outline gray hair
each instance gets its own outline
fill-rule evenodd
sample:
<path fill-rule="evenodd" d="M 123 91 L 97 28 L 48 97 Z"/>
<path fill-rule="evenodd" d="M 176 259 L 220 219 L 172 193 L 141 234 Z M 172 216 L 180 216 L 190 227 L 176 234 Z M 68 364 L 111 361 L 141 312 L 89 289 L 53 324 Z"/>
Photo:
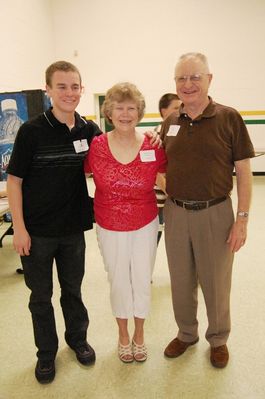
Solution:
<path fill-rule="evenodd" d="M 210 72 L 209 66 L 207 58 L 204 54 L 197 52 L 189 52 L 180 56 L 176 65 L 175 70 L 175 74 L 176 76 L 176 71 L 180 64 L 184 61 L 191 59 L 199 60 L 204 65 L 206 74 L 207 73 L 211 73 Z"/>

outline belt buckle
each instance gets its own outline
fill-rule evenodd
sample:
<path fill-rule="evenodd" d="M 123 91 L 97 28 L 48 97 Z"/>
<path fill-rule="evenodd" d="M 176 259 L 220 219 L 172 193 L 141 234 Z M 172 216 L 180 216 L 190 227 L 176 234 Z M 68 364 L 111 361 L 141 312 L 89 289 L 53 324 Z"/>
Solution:
<path fill-rule="evenodd" d="M 190 206 L 191 210 L 196 211 L 204 209 L 209 207 L 209 201 L 201 201 L 203 202 L 197 201 L 185 201 L 183 202 L 183 206 L 185 209 L 189 209 L 185 205 Z"/>
<path fill-rule="evenodd" d="M 186 204 L 187 206 L 191 205 L 192 200 L 191 202 L 183 201 L 182 203 L 182 207 L 185 209 L 187 209 Z"/>
<path fill-rule="evenodd" d="M 183 207 L 184 209 L 193 210 L 197 210 L 198 208 L 197 209 L 197 205 L 196 201 L 183 201 Z"/>
<path fill-rule="evenodd" d="M 200 202 L 194 201 L 195 202 L 191 202 L 191 204 L 192 210 L 197 211 L 203 209 L 202 206 L 202 204 Z"/>

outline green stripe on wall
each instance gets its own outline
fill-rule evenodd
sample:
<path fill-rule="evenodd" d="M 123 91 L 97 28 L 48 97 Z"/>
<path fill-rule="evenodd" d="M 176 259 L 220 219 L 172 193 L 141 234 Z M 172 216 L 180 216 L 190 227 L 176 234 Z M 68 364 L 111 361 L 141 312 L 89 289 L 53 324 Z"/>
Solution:
<path fill-rule="evenodd" d="M 160 124 L 162 122 L 141 122 L 143 123 L 139 123 L 137 126 L 141 127 L 148 126 L 156 126 Z"/>
<path fill-rule="evenodd" d="M 256 120 L 244 120 L 245 124 L 248 125 L 256 125 L 265 124 L 265 119 L 259 119 L 261 120 L 254 119 Z M 141 123 L 140 123 L 136 126 L 143 127 L 153 127 L 158 125 L 162 122 L 143 122 Z"/>
<path fill-rule="evenodd" d="M 244 120 L 245 124 L 252 124 L 250 125 L 259 124 L 265 124 L 265 120 L 264 119 L 256 120 L 258 119 L 253 120 L 255 119 L 251 120 Z"/>

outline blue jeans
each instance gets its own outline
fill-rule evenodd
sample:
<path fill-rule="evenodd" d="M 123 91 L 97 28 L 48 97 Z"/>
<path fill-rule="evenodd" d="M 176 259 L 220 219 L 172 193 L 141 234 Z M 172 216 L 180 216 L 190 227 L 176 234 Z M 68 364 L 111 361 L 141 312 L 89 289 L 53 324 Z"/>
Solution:
<path fill-rule="evenodd" d="M 30 255 L 21 257 L 24 272 L 24 276 L 26 284 L 31 291 L 29 306 L 32 316 L 35 343 L 38 349 L 37 356 L 42 359 L 54 359 L 58 349 L 58 339 L 53 308 L 51 300 L 53 292 L 53 261 L 55 260 L 57 268 L 58 279 L 61 287 L 61 294 L 60 301 L 63 313 L 65 324 L 65 339 L 69 346 L 73 348 L 80 346 L 86 342 L 86 334 L 89 322 L 87 311 L 82 301 L 81 292 L 81 285 L 84 274 L 85 254 L 85 245 L 84 232 L 78 234 L 62 237 L 41 237 L 31 236 L 32 241 Z"/>

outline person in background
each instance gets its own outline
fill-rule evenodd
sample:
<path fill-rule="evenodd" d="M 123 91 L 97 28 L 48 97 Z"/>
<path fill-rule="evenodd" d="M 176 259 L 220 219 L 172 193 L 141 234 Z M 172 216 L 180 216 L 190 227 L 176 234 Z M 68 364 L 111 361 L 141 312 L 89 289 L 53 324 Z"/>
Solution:
<path fill-rule="evenodd" d="M 170 274 L 174 314 L 178 327 L 177 337 L 172 340 L 164 351 L 165 356 L 172 358 L 182 355 L 188 347 L 197 343 L 199 339 L 197 315 L 198 295 L 198 280 L 203 293 L 207 310 L 208 324 L 206 338 L 210 345 L 210 360 L 213 367 L 223 368 L 228 364 L 229 352 L 226 344 L 231 330 L 230 313 L 230 298 L 232 267 L 234 255 L 246 242 L 248 218 L 251 198 L 252 177 L 249 158 L 254 157 L 254 149 L 242 117 L 235 109 L 215 102 L 207 95 L 212 79 L 206 56 L 200 53 L 188 53 L 181 56 L 175 68 L 175 77 L 177 93 L 182 102 L 179 112 L 170 115 L 163 124 L 160 135 L 164 143 L 168 161 L 166 177 L 166 191 L 168 195 L 164 208 L 165 226 L 165 242 Z M 236 173 L 237 191 L 237 204 L 236 219 L 234 217 L 230 195 L 233 185 L 233 172 L 234 168 Z"/>
<path fill-rule="evenodd" d="M 178 112 L 181 102 L 177 94 L 171 93 L 166 93 L 160 98 L 159 103 L 159 111 L 162 118 L 164 120 L 173 112 Z M 166 193 L 160 189 L 158 185 L 155 185 L 155 190 L 157 202 L 158 209 L 159 223 L 159 229 L 157 237 L 157 245 L 158 245 L 162 235 L 162 232 L 164 228 L 164 224 L 163 209 L 166 198 Z M 154 129 L 159 134 L 161 129 L 161 124 Z"/>
<path fill-rule="evenodd" d="M 128 363 L 134 360 L 141 362 L 147 360 L 147 351 L 144 340 L 144 322 L 149 312 L 151 288 L 150 282 L 156 254 L 156 241 L 158 226 L 156 199 L 153 189 L 157 175 L 165 172 L 166 164 L 165 152 L 162 148 L 153 148 L 148 139 L 135 129 L 144 114 L 145 104 L 144 98 L 135 85 L 125 82 L 113 86 L 107 93 L 102 109 L 103 115 L 114 126 L 113 130 L 94 139 L 90 147 L 89 154 L 85 161 L 85 172 L 92 172 L 96 188 L 95 192 L 94 207 L 98 240 L 99 245 L 110 284 L 110 297 L 112 310 L 117 322 L 119 331 L 118 354 L 121 361 Z M 128 328 L 128 318 L 134 318 L 134 331 L 131 342 Z"/>
<path fill-rule="evenodd" d="M 38 361 L 35 370 L 35 376 L 40 383 L 51 383 L 55 376 L 55 359 L 58 349 L 58 339 L 53 308 L 51 300 L 53 292 L 53 263 L 55 259 L 61 291 L 60 300 L 65 323 L 65 339 L 81 364 L 88 365 L 95 362 L 95 352 L 87 342 L 88 314 L 81 297 L 81 285 L 84 274 L 85 256 L 85 246 L 84 231 L 92 228 L 91 211 L 83 165 L 83 161 L 93 138 L 102 132 L 93 121 L 85 121 L 75 110 L 79 103 L 82 91 L 82 85 L 80 73 L 74 65 L 65 61 L 59 61 L 50 65 L 46 71 L 46 88 L 48 96 L 52 99 L 52 107 L 34 119 L 23 124 L 18 131 L 7 171 L 8 175 L 7 186 L 9 203 L 12 215 L 14 232 L 13 240 L 15 249 L 21 257 L 26 285 L 31 291 L 29 306 L 31 313 Z"/>

